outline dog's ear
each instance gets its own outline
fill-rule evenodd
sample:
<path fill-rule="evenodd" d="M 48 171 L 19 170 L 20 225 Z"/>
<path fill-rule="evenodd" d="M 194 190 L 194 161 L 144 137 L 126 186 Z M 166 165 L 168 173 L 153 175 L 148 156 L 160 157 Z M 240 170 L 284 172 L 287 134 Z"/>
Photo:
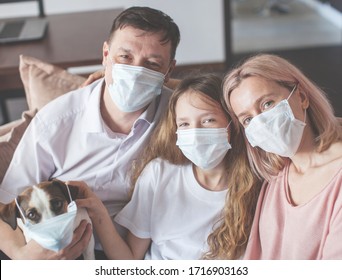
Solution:
<path fill-rule="evenodd" d="M 10 225 L 13 230 L 15 230 L 17 227 L 17 217 L 20 217 L 20 215 L 16 205 L 15 201 L 10 202 L 12 203 L 6 204 L 0 204 L 0 218 L 5 222 Z"/>
<path fill-rule="evenodd" d="M 57 179 L 52 179 L 52 183 L 54 187 L 58 187 L 61 191 L 65 197 L 69 204 L 71 202 L 70 199 L 68 191 L 66 185 L 66 183 Z M 76 186 L 68 185 L 71 197 L 72 197 L 72 200 L 75 200 L 77 196 L 78 192 L 78 187 Z"/>

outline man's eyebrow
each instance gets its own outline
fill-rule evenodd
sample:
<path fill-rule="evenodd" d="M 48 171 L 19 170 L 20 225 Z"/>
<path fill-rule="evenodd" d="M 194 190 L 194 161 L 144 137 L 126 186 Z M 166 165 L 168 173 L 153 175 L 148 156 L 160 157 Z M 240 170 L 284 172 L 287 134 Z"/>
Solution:
<path fill-rule="evenodd" d="M 119 47 L 119 50 L 127 53 L 131 53 L 131 50 L 127 48 L 121 47 Z"/>

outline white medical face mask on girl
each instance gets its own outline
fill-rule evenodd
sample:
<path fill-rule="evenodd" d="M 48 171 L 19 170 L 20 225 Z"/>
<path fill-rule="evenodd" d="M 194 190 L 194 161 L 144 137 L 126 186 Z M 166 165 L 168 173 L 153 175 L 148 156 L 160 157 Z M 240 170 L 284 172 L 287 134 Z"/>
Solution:
<path fill-rule="evenodd" d="M 26 219 L 20 206 L 16 198 L 15 201 L 17 206 L 24 220 L 23 231 L 24 231 L 24 235 L 34 240 L 43 247 L 50 250 L 57 252 L 62 249 L 69 245 L 72 240 L 75 220 L 77 212 L 77 208 L 76 203 L 72 200 L 68 186 L 66 184 L 70 198 L 70 203 L 67 208 L 67 213 L 62 214 L 37 224 L 31 224 L 29 220 Z"/>
<path fill-rule="evenodd" d="M 195 128 L 191 129 L 183 129 L 177 130 L 177 140 L 176 144 L 181 150 L 185 157 L 186 157 L 197 166 L 204 170 L 212 169 L 221 163 L 226 154 L 231 147 L 230 143 L 228 141 L 228 133 L 227 128 Z"/>
<path fill-rule="evenodd" d="M 246 136 L 249 142 L 253 147 L 257 146 L 267 152 L 273 153 L 285 157 L 292 157 L 297 151 L 301 141 L 305 125 L 305 118 L 303 122 L 299 120 L 295 119 L 291 108 L 287 100 L 291 97 L 297 86 L 295 86 L 291 92 L 288 98 L 281 101 L 273 108 L 268 111 L 262 113 L 253 118 L 245 131 Z M 305 111 L 305 116 L 306 118 L 306 109 Z"/>
<path fill-rule="evenodd" d="M 113 101 L 120 110 L 124 112 L 132 112 L 140 110 L 152 102 L 153 99 L 160 94 L 165 79 L 165 75 L 159 72 L 148 69 L 144 67 L 113 63 L 112 68 L 112 75 L 113 83 L 108 86 L 109 93 Z"/>

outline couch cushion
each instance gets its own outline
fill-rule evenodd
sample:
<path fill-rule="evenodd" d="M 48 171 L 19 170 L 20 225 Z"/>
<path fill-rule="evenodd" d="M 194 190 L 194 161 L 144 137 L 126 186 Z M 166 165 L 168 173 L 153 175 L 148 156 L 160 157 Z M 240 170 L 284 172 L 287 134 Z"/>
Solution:
<path fill-rule="evenodd" d="M 61 68 L 29 56 L 21 55 L 19 68 L 20 74 L 24 87 L 29 110 L 40 109 L 49 102 L 59 96 L 70 91 L 78 88 L 85 80 L 85 78 L 81 76 L 72 74 Z"/>
<path fill-rule="evenodd" d="M 32 109 L 31 111 L 27 111 L 23 112 L 21 120 L 17 120 L 7 124 L 0 127 L 0 181 L 1 183 L 6 172 L 15 150 L 21 138 L 32 119 L 37 111 Z"/>

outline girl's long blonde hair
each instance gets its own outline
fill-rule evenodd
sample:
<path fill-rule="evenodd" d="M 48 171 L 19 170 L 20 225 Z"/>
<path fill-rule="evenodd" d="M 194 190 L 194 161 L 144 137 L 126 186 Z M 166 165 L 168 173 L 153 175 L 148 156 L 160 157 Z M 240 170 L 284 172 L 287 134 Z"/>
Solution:
<path fill-rule="evenodd" d="M 209 250 L 203 257 L 205 259 L 236 259 L 241 257 L 245 249 L 248 239 L 253 219 L 255 207 L 260 189 L 261 182 L 252 171 L 249 164 L 246 150 L 240 129 L 231 128 L 231 142 L 232 148 L 227 154 L 225 158 L 228 181 L 227 180 L 228 191 L 224 208 L 220 220 L 214 225 L 213 230 L 208 238 Z M 175 108 L 178 100 L 182 95 L 190 90 L 195 94 L 197 94 L 206 101 L 220 107 L 225 113 L 229 121 L 231 119 L 222 104 L 224 103 L 222 92 L 222 79 L 215 75 L 211 74 L 202 74 L 182 80 L 172 95 L 167 109 L 161 121 L 154 131 L 149 144 L 145 149 L 140 160 L 135 162 L 132 179 L 133 186 L 144 168 L 150 161 L 157 157 L 168 161 L 173 164 L 178 165 L 188 164 L 189 160 L 183 155 L 181 151 L 176 145 L 176 131 L 177 129 Z"/>
<path fill-rule="evenodd" d="M 332 143 L 341 140 L 342 137 L 340 124 L 334 115 L 333 109 L 327 98 L 325 93 L 316 85 L 311 81 L 295 66 L 279 56 L 267 54 L 260 54 L 247 59 L 244 63 L 238 66 L 227 74 L 224 79 L 223 91 L 226 104 L 234 123 L 238 126 L 239 122 L 232 109 L 230 101 L 230 96 L 233 90 L 237 88 L 243 80 L 249 77 L 260 77 L 267 80 L 275 82 L 291 91 L 294 86 L 297 85 L 297 89 L 306 95 L 309 101 L 309 106 L 307 110 L 307 122 L 311 127 L 315 135 L 315 141 L 318 152 L 322 152 L 329 148 Z M 281 170 L 288 159 L 266 152 L 259 148 L 252 148 L 245 138 L 249 159 L 254 171 L 261 177 L 268 180 L 275 175 Z"/>

